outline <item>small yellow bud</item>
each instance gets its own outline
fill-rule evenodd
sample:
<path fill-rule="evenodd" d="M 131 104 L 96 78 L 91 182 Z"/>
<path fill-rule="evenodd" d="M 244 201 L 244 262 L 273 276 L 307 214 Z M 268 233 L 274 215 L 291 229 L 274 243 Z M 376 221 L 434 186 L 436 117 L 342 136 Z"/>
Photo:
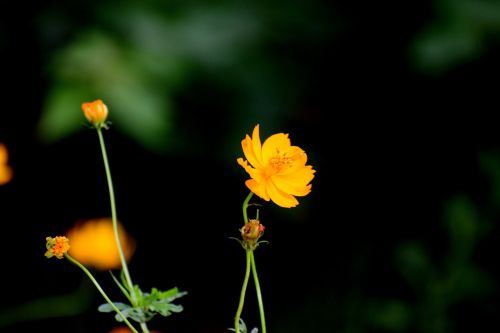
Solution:
<path fill-rule="evenodd" d="M 104 127 L 107 119 L 108 113 L 108 107 L 104 104 L 102 100 L 98 99 L 92 102 L 82 103 L 82 109 L 84 114 L 86 118 L 95 128 L 99 128 Z"/>

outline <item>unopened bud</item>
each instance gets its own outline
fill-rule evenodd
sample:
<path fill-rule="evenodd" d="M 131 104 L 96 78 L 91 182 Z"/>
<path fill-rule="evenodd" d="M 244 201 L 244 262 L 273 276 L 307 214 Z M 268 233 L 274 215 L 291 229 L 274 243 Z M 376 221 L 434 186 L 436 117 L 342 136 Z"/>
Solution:
<path fill-rule="evenodd" d="M 87 119 L 94 127 L 98 128 L 105 127 L 108 114 L 108 107 L 104 104 L 102 100 L 98 99 L 94 101 L 82 104 L 82 109 L 84 114 Z"/>
<path fill-rule="evenodd" d="M 252 219 L 240 229 L 243 240 L 244 247 L 253 250 L 257 247 L 259 238 L 262 236 L 265 228 L 258 220 L 252 220 Z"/>

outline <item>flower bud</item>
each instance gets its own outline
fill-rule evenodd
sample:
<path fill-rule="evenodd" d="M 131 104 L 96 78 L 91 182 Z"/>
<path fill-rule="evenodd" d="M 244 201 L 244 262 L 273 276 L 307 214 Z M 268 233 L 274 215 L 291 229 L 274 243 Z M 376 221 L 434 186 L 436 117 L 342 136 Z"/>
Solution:
<path fill-rule="evenodd" d="M 46 246 L 47 250 L 45 254 L 46 258 L 50 258 L 54 256 L 59 259 L 62 259 L 64 255 L 69 249 L 70 247 L 68 238 L 63 236 L 57 236 L 54 238 L 50 237 L 46 237 Z"/>
<path fill-rule="evenodd" d="M 86 118 L 95 128 L 99 128 L 104 127 L 107 119 L 108 113 L 108 107 L 104 104 L 102 100 L 98 99 L 92 102 L 82 103 L 82 109 L 84 114 Z"/>
<path fill-rule="evenodd" d="M 262 236 L 265 228 L 259 221 L 260 220 L 251 219 L 248 223 L 243 226 L 240 230 L 243 240 L 244 247 L 248 249 L 253 250 L 257 247 L 259 238 Z"/>

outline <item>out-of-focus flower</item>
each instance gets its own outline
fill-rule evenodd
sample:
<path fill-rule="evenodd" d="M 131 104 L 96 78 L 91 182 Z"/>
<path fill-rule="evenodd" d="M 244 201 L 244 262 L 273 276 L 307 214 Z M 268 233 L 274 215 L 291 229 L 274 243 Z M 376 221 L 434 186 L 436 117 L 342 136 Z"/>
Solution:
<path fill-rule="evenodd" d="M 82 264 L 86 266 L 92 266 L 98 269 L 105 270 L 116 269 L 121 267 L 121 263 L 111 218 L 98 218 L 77 223 L 67 234 L 69 239 L 71 239 L 71 246 L 70 255 Z M 118 228 L 120 236 L 120 240 L 126 260 L 129 260 L 135 249 L 133 238 L 129 237 L 122 226 L 118 223 Z"/>
<path fill-rule="evenodd" d="M 62 259 L 64 255 L 69 249 L 70 247 L 68 238 L 64 236 L 57 236 L 54 238 L 50 237 L 46 237 L 46 246 L 47 250 L 45 254 L 46 258 L 50 258 L 54 256 L 59 259 Z"/>
<path fill-rule="evenodd" d="M 132 331 L 127 327 L 123 326 L 119 326 L 112 329 L 109 333 L 132 333 Z M 152 333 L 160 333 L 159 331 L 151 330 L 149 331 Z"/>
<path fill-rule="evenodd" d="M 7 183 L 11 180 L 13 176 L 13 172 L 11 168 L 7 165 L 8 159 L 8 151 L 6 146 L 2 143 L 0 143 L 0 185 L 3 185 Z"/>
<path fill-rule="evenodd" d="M 295 196 L 304 196 L 310 193 L 311 187 L 310 181 L 314 178 L 315 171 L 310 165 L 306 165 L 307 161 L 307 155 L 301 148 L 291 145 L 288 134 L 280 133 L 275 134 L 266 139 L 262 145 L 259 133 L 259 125 L 257 124 L 253 131 L 252 138 L 248 135 L 243 139 L 241 143 L 246 160 L 238 157 L 237 161 L 246 171 L 250 175 L 251 179 L 246 180 L 245 184 L 256 195 L 267 201 L 271 200 L 281 207 L 290 208 L 299 204 Z"/>
<path fill-rule="evenodd" d="M 92 102 L 87 102 L 82 104 L 82 109 L 85 116 L 90 123 L 96 128 L 100 128 L 105 126 L 108 114 L 108 107 L 104 104 L 102 100 L 98 99 Z"/>

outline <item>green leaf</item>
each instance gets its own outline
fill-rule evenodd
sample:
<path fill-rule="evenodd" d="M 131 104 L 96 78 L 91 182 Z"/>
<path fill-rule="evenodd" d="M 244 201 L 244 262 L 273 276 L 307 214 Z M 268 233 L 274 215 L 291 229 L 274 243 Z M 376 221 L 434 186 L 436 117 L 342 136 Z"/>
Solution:
<path fill-rule="evenodd" d="M 172 301 L 187 294 L 186 292 L 179 292 L 178 288 L 173 288 L 169 290 L 162 292 L 155 288 L 152 288 L 151 293 L 144 293 L 141 303 L 143 307 L 147 308 L 148 315 L 152 317 L 157 313 L 161 314 L 163 316 L 168 316 L 174 313 L 182 312 L 183 308 L 181 305 L 171 304 Z"/>
<path fill-rule="evenodd" d="M 240 326 L 239 330 L 240 332 L 238 333 L 247 333 L 248 331 L 246 325 L 241 317 L 239 321 L 240 322 Z M 258 328 L 253 328 L 250 333 L 258 333 Z M 227 329 L 236 332 L 235 328 L 231 328 Z"/>
<path fill-rule="evenodd" d="M 48 92 L 47 100 L 37 127 L 37 134 L 41 140 L 47 143 L 52 143 L 58 140 L 69 136 L 79 130 L 83 128 L 86 121 L 80 108 L 81 104 L 89 98 L 86 90 L 80 86 L 67 85 L 65 86 L 57 86 Z"/>
<path fill-rule="evenodd" d="M 106 313 L 113 312 L 116 310 L 108 303 L 103 303 L 105 304 L 101 304 L 98 308 L 98 311 L 101 312 Z M 114 305 L 121 311 L 128 309 L 130 306 L 124 303 L 118 302 L 113 302 Z"/>
<path fill-rule="evenodd" d="M 178 288 L 173 288 L 166 291 L 161 291 L 153 287 L 150 293 L 143 293 L 138 285 L 134 285 L 133 289 L 138 304 L 134 307 L 120 302 L 113 303 L 118 308 L 125 318 L 129 318 L 137 322 L 144 323 L 152 319 L 157 314 L 161 314 L 162 316 L 166 316 L 183 311 L 183 306 L 171 303 L 174 300 L 187 294 L 187 292 L 179 292 Z M 101 312 L 113 312 L 115 310 L 110 304 L 106 303 L 99 306 L 98 310 Z M 113 277 L 116 282 L 121 288 L 124 293 L 126 293 L 125 287 L 118 282 L 116 278 Z M 124 319 L 116 313 L 115 319 L 121 323 Z"/>

